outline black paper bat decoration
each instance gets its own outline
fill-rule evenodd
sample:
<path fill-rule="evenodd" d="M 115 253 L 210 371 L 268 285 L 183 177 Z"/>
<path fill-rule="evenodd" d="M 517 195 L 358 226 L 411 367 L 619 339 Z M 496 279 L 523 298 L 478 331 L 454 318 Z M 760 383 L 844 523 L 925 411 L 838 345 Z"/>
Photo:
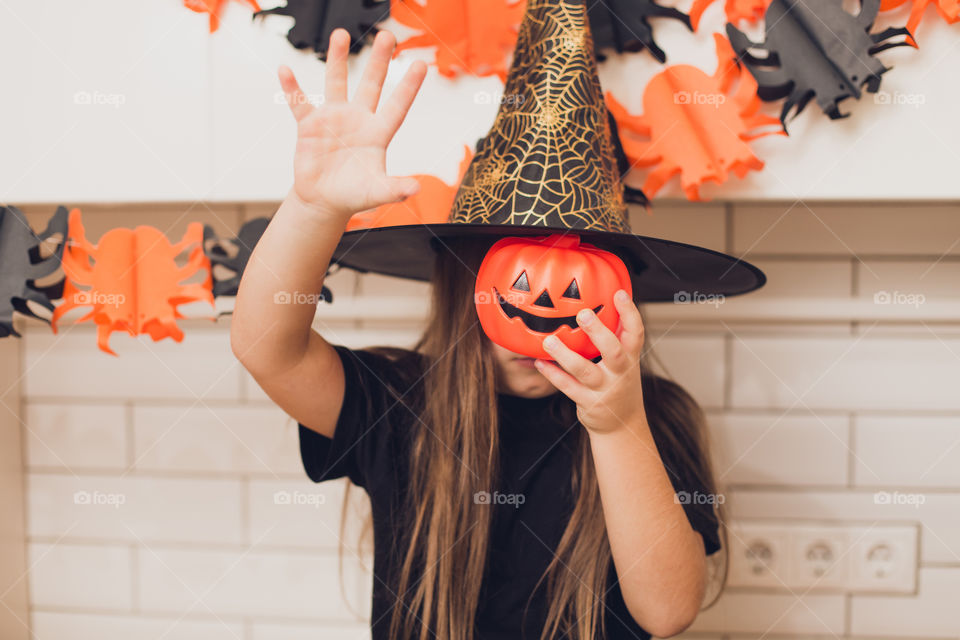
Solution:
<path fill-rule="evenodd" d="M 65 279 L 62 277 L 48 286 L 37 286 L 36 281 L 53 273 L 60 267 L 67 236 L 68 210 L 62 206 L 58 207 L 43 233 L 38 235 L 33 231 L 22 212 L 14 206 L 0 207 L 0 338 L 12 335 L 20 337 L 13 327 L 13 311 L 50 322 L 27 304 L 33 302 L 53 312 L 54 306 L 52 301 L 62 297 Z M 55 251 L 47 257 L 41 257 L 40 244 L 58 233 L 61 238 Z"/>
<path fill-rule="evenodd" d="M 268 225 L 270 219 L 264 218 L 257 218 L 244 223 L 235 238 L 222 241 L 210 225 L 204 225 L 204 251 L 211 263 L 211 271 L 213 282 L 212 291 L 215 297 L 222 296 L 236 296 L 240 280 L 254 248 Z M 231 277 L 224 279 L 217 278 L 217 265 L 232 273 Z M 232 245 L 232 252 L 223 247 L 226 242 Z"/>
<path fill-rule="evenodd" d="M 601 61 L 605 59 L 602 50 L 612 48 L 619 53 L 640 51 L 645 48 L 661 63 L 665 62 L 666 54 L 655 42 L 652 28 L 648 21 L 650 17 L 663 17 L 676 19 L 684 23 L 693 32 L 690 16 L 672 7 L 664 7 L 651 0 L 587 0 L 588 18 L 594 41 L 597 59 Z"/>
<path fill-rule="evenodd" d="M 910 35 L 907 29 L 891 27 L 874 34 L 869 33 L 879 10 L 881 0 L 862 0 L 859 14 L 854 16 L 843 9 L 841 0 L 773 0 L 765 13 L 766 41 L 756 44 L 729 22 L 726 28 L 728 36 L 736 52 L 758 82 L 758 96 L 765 101 L 773 101 L 786 97 L 780 117 L 785 129 L 788 113 L 796 106 L 795 118 L 813 97 L 824 112 L 832 119 L 848 117 L 839 111 L 838 102 L 849 97 L 860 98 L 863 84 L 870 93 L 878 91 L 882 74 L 889 70 L 873 55 L 891 47 L 909 45 L 907 41 L 890 43 L 885 41 L 897 35 Z M 765 49 L 769 54 L 761 59 L 750 53 L 751 47 Z"/>
<path fill-rule="evenodd" d="M 215 297 L 224 296 L 236 296 L 240 281 L 254 248 L 269 224 L 269 218 L 261 217 L 246 222 L 239 231 L 236 237 L 228 240 L 221 240 L 210 225 L 204 225 L 204 251 L 211 263 L 211 271 L 213 282 L 212 292 Z M 220 279 L 217 274 L 217 265 L 233 273 L 230 278 Z M 324 285 L 321 292 L 324 300 L 332 303 L 332 292 Z M 232 245 L 232 251 L 228 251 L 224 246 L 225 242 Z"/>
<path fill-rule="evenodd" d="M 318 53 L 321 60 L 326 60 L 327 48 L 330 35 L 334 29 L 341 27 L 346 29 L 351 36 L 350 53 L 357 53 L 377 31 L 376 25 L 390 17 L 390 0 L 288 0 L 286 5 L 256 12 L 252 15 L 255 18 L 270 14 L 292 16 L 295 21 L 287 36 L 290 43 L 297 49 L 311 49 Z"/>

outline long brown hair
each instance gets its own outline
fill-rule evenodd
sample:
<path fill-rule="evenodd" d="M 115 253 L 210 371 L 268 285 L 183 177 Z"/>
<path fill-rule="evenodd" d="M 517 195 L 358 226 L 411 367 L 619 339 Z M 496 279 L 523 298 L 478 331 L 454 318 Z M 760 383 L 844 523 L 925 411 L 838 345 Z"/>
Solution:
<path fill-rule="evenodd" d="M 474 493 L 493 490 L 498 474 L 497 366 L 493 350 L 479 323 L 474 302 L 474 279 L 490 242 L 475 238 L 446 238 L 437 254 L 432 282 L 432 302 L 426 329 L 412 350 L 426 356 L 421 421 L 413 436 L 409 462 L 410 476 L 405 513 L 410 514 L 409 528 L 397 534 L 405 551 L 403 562 L 389 587 L 397 596 L 390 623 L 390 638 L 472 640 L 484 568 L 487 563 L 492 509 L 473 500 Z M 546 585 L 549 606 L 541 640 L 564 634 L 575 640 L 591 640 L 604 634 L 604 610 L 608 571 L 612 561 L 589 442 L 581 428 L 577 456 L 570 480 L 576 502 L 553 558 L 537 586 Z M 647 346 L 640 362 L 646 414 L 662 460 L 676 487 L 699 487 L 718 495 L 709 459 L 705 417 L 699 406 L 679 385 L 652 372 L 650 361 L 655 358 Z M 724 552 L 711 557 L 722 563 L 720 571 L 713 571 L 718 595 L 725 581 L 727 548 L 721 505 L 718 515 Z M 561 393 L 553 404 L 558 419 L 572 425 L 577 421 L 575 404 Z M 373 347 L 369 349 L 395 358 L 405 351 L 389 347 Z"/>

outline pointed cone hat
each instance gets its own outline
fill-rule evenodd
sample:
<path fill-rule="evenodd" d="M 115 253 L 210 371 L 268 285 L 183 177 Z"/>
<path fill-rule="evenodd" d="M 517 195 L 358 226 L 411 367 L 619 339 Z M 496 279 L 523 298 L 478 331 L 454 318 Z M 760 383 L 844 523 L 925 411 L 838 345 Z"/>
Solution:
<path fill-rule="evenodd" d="M 577 233 L 582 241 L 619 255 L 629 269 L 636 302 L 676 301 L 680 295 L 737 295 L 757 289 L 765 283 L 765 276 L 757 267 L 734 257 L 702 247 L 635 234 L 631 229 L 627 201 L 645 202 L 642 192 L 625 187 L 620 179 L 627 167 L 613 121 L 604 103 L 597 71 L 593 42 L 583 0 L 528 0 L 500 107 L 490 132 L 480 141 L 458 189 L 446 223 L 375 226 L 345 232 L 330 261 L 352 269 L 419 280 L 431 279 L 435 252 L 447 250 L 443 239 L 454 236 L 474 236 L 492 242 L 506 236 L 544 236 L 557 233 Z"/>

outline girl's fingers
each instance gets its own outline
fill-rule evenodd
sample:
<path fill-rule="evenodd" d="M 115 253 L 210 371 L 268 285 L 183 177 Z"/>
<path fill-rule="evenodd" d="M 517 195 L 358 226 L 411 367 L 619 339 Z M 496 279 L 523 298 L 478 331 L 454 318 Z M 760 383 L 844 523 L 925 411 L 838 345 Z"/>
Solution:
<path fill-rule="evenodd" d="M 383 118 L 388 135 L 388 139 L 392 138 L 403 121 L 421 85 L 426 74 L 426 65 L 421 61 L 414 61 L 401 81 L 382 108 L 380 112 Z"/>
<path fill-rule="evenodd" d="M 278 72 L 280 83 L 283 90 L 289 107 L 296 121 L 299 122 L 313 110 L 313 105 L 307 100 L 298 83 L 292 70 L 286 66 L 280 66 Z"/>
<path fill-rule="evenodd" d="M 372 48 L 372 52 L 354 97 L 353 101 L 375 112 L 379 100 L 383 83 L 387 73 L 389 63 L 396 41 L 392 33 L 383 29 L 376 35 Z"/>
<path fill-rule="evenodd" d="M 563 369 L 584 385 L 591 388 L 598 388 L 604 382 L 604 374 L 597 365 L 569 348 L 554 334 L 544 339 L 543 348 Z M 551 340 L 556 340 L 552 344 Z"/>
<path fill-rule="evenodd" d="M 639 357 L 644 343 L 645 330 L 642 318 L 638 308 L 632 301 L 626 291 L 622 290 L 625 298 L 620 300 L 620 290 L 614 297 L 614 302 L 619 313 L 621 329 L 620 334 L 620 340 L 625 350 L 632 355 Z"/>
<path fill-rule="evenodd" d="M 588 336 L 600 352 L 603 362 L 608 369 L 615 372 L 621 371 L 625 364 L 624 360 L 625 352 L 620 340 L 615 334 L 598 319 L 591 309 L 582 309 L 576 316 L 578 325 Z"/>
<path fill-rule="evenodd" d="M 346 102 L 347 94 L 347 57 L 349 52 L 350 36 L 346 29 L 337 28 L 332 31 L 329 39 L 325 72 L 325 86 L 324 103 Z"/>
<path fill-rule="evenodd" d="M 572 376 L 561 368 L 556 363 L 538 358 L 535 362 L 540 373 L 555 387 L 579 405 L 583 400 L 583 386 Z"/>

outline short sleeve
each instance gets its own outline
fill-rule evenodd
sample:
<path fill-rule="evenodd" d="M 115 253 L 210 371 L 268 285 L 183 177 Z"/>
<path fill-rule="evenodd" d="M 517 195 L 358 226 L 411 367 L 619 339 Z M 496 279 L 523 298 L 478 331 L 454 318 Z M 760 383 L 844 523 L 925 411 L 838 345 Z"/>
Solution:
<path fill-rule="evenodd" d="M 397 377 L 395 369 L 397 364 L 388 357 L 365 350 L 354 350 L 341 345 L 332 345 L 342 361 L 345 379 L 344 397 L 332 439 L 322 435 L 300 423 L 298 427 L 301 459 L 306 473 L 311 480 L 318 482 L 346 476 L 355 484 L 366 488 L 373 474 L 384 470 L 383 466 L 392 460 L 393 432 L 394 423 L 407 409 L 391 388 Z"/>

